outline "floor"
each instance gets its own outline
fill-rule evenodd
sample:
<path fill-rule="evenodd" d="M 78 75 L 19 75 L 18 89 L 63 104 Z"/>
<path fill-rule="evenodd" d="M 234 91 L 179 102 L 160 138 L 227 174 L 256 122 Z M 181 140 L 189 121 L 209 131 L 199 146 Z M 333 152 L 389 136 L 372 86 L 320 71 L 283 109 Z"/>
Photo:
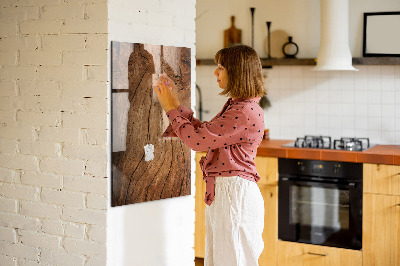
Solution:
<path fill-rule="evenodd" d="M 195 266 L 204 266 L 204 259 L 202 258 L 197 258 L 196 256 L 195 261 Z"/>

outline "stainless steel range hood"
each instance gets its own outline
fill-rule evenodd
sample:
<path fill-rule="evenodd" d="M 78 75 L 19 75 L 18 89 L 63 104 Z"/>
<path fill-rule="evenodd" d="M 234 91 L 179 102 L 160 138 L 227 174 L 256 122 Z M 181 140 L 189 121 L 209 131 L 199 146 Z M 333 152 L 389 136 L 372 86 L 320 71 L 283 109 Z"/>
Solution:
<path fill-rule="evenodd" d="M 321 34 L 319 51 L 317 59 L 317 64 L 314 70 L 319 71 L 342 70 L 359 71 L 352 66 L 352 57 L 349 46 L 349 15 L 348 0 L 321 0 Z"/>

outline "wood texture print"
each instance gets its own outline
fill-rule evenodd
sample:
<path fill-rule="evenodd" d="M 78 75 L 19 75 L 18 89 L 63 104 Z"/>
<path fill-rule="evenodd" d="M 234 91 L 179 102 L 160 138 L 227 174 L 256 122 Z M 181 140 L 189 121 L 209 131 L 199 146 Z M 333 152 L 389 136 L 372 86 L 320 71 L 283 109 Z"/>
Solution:
<path fill-rule="evenodd" d="M 152 87 L 152 75 L 165 73 L 177 84 L 179 100 L 185 107 L 190 107 L 191 101 L 191 48 L 133 43 L 112 42 L 111 64 L 111 121 L 112 127 L 111 132 L 112 152 L 111 156 L 112 170 L 112 206 L 118 206 L 157 200 L 187 195 L 191 194 L 191 151 L 177 138 L 161 138 L 162 134 L 170 123 L 159 103 L 156 95 Z"/>

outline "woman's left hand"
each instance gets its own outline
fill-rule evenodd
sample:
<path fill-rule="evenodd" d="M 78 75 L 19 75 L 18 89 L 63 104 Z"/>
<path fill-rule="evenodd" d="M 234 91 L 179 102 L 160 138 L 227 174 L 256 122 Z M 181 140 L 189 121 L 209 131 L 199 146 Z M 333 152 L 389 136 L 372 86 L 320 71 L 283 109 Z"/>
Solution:
<path fill-rule="evenodd" d="M 175 108 L 173 104 L 173 100 L 171 94 L 171 90 L 172 86 L 171 82 L 166 80 L 167 79 L 159 79 L 157 85 L 153 87 L 157 95 L 159 101 L 162 107 L 166 113 L 170 110 Z"/>

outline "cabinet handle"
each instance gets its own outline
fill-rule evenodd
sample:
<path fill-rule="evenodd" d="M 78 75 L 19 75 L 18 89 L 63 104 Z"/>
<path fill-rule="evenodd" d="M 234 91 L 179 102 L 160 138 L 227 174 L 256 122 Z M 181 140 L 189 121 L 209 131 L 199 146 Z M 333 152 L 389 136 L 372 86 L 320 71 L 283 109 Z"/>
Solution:
<path fill-rule="evenodd" d="M 313 255 L 324 256 L 328 256 L 328 254 L 322 254 L 318 253 L 308 252 L 308 254 Z"/>
<path fill-rule="evenodd" d="M 397 204 L 397 206 L 400 206 L 400 204 Z"/>

